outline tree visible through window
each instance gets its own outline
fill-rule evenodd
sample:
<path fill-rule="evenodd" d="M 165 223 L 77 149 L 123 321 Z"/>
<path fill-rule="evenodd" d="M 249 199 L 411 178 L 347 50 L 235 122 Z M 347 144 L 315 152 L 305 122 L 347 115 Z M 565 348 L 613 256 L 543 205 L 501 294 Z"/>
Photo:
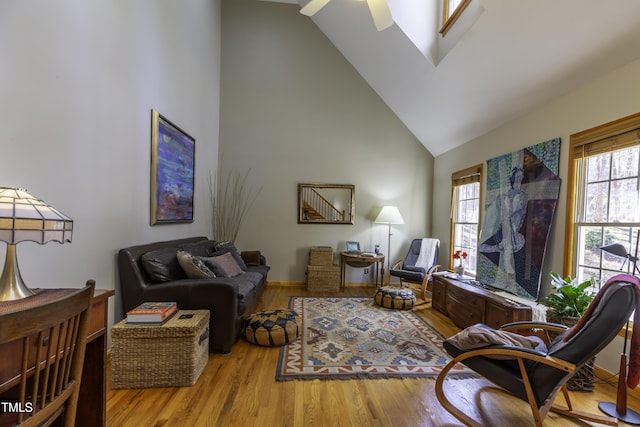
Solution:
<path fill-rule="evenodd" d="M 582 281 L 594 278 L 598 284 L 602 284 L 611 277 L 621 272 L 632 272 L 633 263 L 622 257 L 610 254 L 600 249 L 602 246 L 617 243 L 622 244 L 631 256 L 636 254 L 638 231 L 640 227 L 640 115 L 636 115 L 572 136 L 569 183 L 568 208 L 574 212 L 567 218 L 573 218 L 573 224 L 567 229 L 573 231 L 565 249 L 565 270 L 570 271 Z"/>
<path fill-rule="evenodd" d="M 453 174 L 452 177 L 452 212 L 451 231 L 452 253 L 458 250 L 468 253 L 468 257 L 465 262 L 465 270 L 468 274 L 475 275 L 477 264 L 477 254 L 480 213 L 480 200 L 481 190 L 480 186 L 482 166 L 479 165 Z M 453 266 L 453 260 L 450 258 L 450 265 Z"/>

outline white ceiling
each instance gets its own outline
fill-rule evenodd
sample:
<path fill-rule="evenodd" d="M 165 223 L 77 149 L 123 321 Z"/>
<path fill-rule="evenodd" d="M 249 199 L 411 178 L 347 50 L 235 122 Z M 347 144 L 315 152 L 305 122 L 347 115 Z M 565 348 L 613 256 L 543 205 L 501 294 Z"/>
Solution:
<path fill-rule="evenodd" d="M 640 57 L 640 0 L 474 0 L 451 32 L 443 38 L 437 33 L 439 12 L 435 9 L 440 0 L 388 0 L 396 24 L 380 33 L 375 30 L 366 2 L 355 0 L 333 0 L 310 19 L 314 22 L 429 151 L 437 156 L 469 141 L 593 79 Z M 309 0 L 270 0 L 303 5 Z"/>

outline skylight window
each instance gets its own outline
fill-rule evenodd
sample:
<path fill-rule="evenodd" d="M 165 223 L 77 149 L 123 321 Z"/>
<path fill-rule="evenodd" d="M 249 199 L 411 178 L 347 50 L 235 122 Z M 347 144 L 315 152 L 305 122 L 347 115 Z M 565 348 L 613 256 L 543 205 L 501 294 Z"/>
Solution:
<path fill-rule="evenodd" d="M 443 23 L 440 32 L 443 37 L 447 33 L 462 13 L 471 2 L 471 0 L 443 0 Z"/>

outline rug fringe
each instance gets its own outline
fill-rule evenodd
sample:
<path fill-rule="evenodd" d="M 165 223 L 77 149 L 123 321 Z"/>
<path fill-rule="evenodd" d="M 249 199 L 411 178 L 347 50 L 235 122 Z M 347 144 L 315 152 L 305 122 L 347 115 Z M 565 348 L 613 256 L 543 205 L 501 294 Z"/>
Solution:
<path fill-rule="evenodd" d="M 374 375 L 358 373 L 349 376 L 341 375 L 307 375 L 303 377 L 284 375 L 277 373 L 275 377 L 275 381 L 284 381 L 282 382 L 297 380 L 337 380 L 341 381 L 371 379 L 371 380 L 382 379 L 386 380 L 391 379 L 427 380 L 436 381 L 437 375 L 431 376 L 425 376 L 424 374 L 406 375 L 378 374 Z M 453 376 L 448 376 L 447 381 L 475 379 L 482 378 L 478 373 L 469 373 L 467 374 L 460 374 Z"/>

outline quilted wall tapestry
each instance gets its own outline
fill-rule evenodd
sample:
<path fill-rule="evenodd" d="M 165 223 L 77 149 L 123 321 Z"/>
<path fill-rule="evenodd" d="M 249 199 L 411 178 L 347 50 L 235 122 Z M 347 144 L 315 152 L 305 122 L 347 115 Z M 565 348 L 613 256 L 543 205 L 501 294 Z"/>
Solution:
<path fill-rule="evenodd" d="M 487 180 L 484 219 L 478 251 L 478 261 L 477 280 L 485 284 L 527 299 L 536 300 L 539 293 L 542 267 L 546 250 L 548 238 L 557 202 L 560 185 L 559 171 L 560 137 L 518 151 L 491 159 L 487 161 Z"/>

